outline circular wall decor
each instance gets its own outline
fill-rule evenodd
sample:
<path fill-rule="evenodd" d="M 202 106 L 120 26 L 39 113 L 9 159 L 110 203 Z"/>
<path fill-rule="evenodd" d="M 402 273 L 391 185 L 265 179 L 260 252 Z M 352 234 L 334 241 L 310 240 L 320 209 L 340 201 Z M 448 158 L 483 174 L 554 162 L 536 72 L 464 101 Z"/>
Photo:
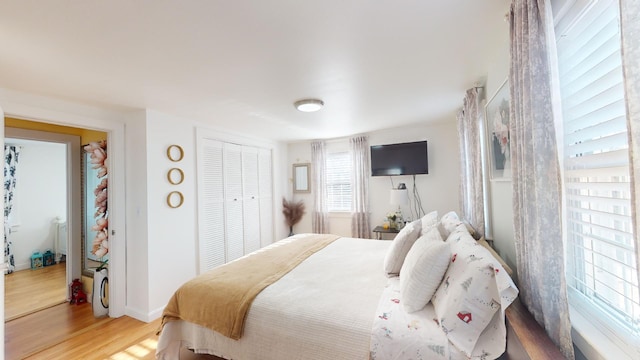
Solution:
<path fill-rule="evenodd" d="M 184 152 L 182 148 L 178 145 L 170 145 L 167 149 L 167 156 L 170 160 L 174 162 L 178 162 L 182 160 L 184 156 Z"/>
<path fill-rule="evenodd" d="M 167 173 L 167 178 L 169 182 L 173 185 L 177 185 L 183 182 L 184 180 L 184 172 L 179 168 L 171 168 Z"/>
<path fill-rule="evenodd" d="M 167 205 L 171 208 L 176 208 L 180 207 L 183 203 L 184 201 L 184 197 L 182 193 L 178 191 L 171 191 L 167 196 Z"/>

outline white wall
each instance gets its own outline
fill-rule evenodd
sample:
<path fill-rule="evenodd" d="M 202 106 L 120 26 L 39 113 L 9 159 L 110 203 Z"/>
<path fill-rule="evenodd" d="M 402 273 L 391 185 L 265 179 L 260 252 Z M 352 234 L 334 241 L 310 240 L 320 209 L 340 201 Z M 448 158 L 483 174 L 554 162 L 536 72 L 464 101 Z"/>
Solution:
<path fill-rule="evenodd" d="M 453 210 L 459 213 L 459 191 L 460 165 L 459 146 L 456 123 L 456 118 L 425 125 L 390 129 L 386 131 L 370 134 L 369 139 L 370 145 L 374 145 L 427 140 L 428 148 L 429 174 L 416 176 L 415 185 L 425 214 L 437 209 L 440 215 Z M 389 202 L 391 185 L 391 179 L 395 188 L 401 182 L 406 184 L 409 190 L 410 202 L 414 202 L 413 191 L 414 184 L 412 176 L 370 177 L 370 190 L 371 220 L 372 226 L 381 225 L 387 213 L 396 210 Z M 404 206 L 401 211 L 406 219 L 413 220 L 417 218 L 416 214 L 412 215 L 408 206 Z"/>
<path fill-rule="evenodd" d="M 147 110 L 147 180 L 148 228 L 149 300 L 150 318 L 157 318 L 173 293 L 179 286 L 196 275 L 197 253 L 197 217 L 195 124 L 184 119 L 177 119 L 164 114 Z M 184 173 L 184 181 L 178 185 L 171 185 L 167 178 L 167 172 L 174 167 L 182 169 Z M 167 148 L 171 145 L 178 145 L 183 148 L 184 158 L 178 162 L 173 162 L 166 156 Z M 177 208 L 170 208 L 167 203 L 167 195 L 173 191 L 180 191 L 184 197 L 184 204 Z"/>
<path fill-rule="evenodd" d="M 489 209 L 492 232 L 492 236 L 496 250 L 512 269 L 516 271 L 515 241 L 513 223 L 512 196 L 512 181 L 491 181 L 489 184 Z M 487 100 L 491 98 L 503 83 L 508 76 L 509 68 L 509 48 L 508 29 L 505 24 L 505 30 L 501 35 L 500 42 L 497 42 L 498 46 L 494 52 L 495 56 L 488 71 L 487 81 L 485 86 L 486 96 Z"/>
<path fill-rule="evenodd" d="M 312 231 L 311 213 L 313 206 L 313 198 L 312 193 L 293 193 L 293 164 L 302 163 L 311 163 L 311 149 L 310 142 L 306 142 L 289 143 L 287 146 L 287 176 L 286 187 L 286 191 L 284 196 L 287 200 L 296 202 L 301 201 L 305 204 L 305 213 L 300 222 L 293 227 L 294 233 L 308 233 Z M 282 214 L 282 197 L 274 200 L 276 205 L 277 213 Z M 312 178 L 314 170 L 313 165 L 310 168 Z M 283 218 L 281 224 L 286 227 Z"/>
<path fill-rule="evenodd" d="M 416 185 L 425 213 L 436 210 L 441 214 L 453 210 L 459 212 L 459 148 L 455 118 L 428 124 L 394 128 L 383 131 L 368 134 L 370 145 L 374 145 L 428 140 L 429 174 L 416 176 Z M 386 213 L 397 209 L 389 204 L 389 191 L 392 187 L 391 180 L 396 187 L 400 182 L 404 182 L 409 189 L 411 202 L 413 198 L 413 176 L 386 176 L 384 177 L 370 177 L 369 182 L 370 190 L 371 228 L 382 224 Z M 294 232 L 298 233 L 311 232 L 311 212 L 313 204 L 313 197 L 311 193 L 292 193 L 292 165 L 296 163 L 311 163 L 311 157 L 310 142 L 289 143 L 287 194 L 287 198 L 296 201 L 302 200 L 306 206 L 306 213 L 300 222 L 294 228 Z M 350 214 L 330 214 L 330 232 L 336 234 L 344 236 L 351 236 L 350 219 Z M 412 216 L 408 206 L 402 208 L 405 218 L 416 218 L 416 214 Z M 339 140 L 328 140 L 328 142 L 348 142 L 348 138 Z"/>
<path fill-rule="evenodd" d="M 127 159 L 127 209 L 128 215 L 127 236 L 129 240 L 127 246 L 127 314 L 145 321 L 149 321 L 159 317 L 169 298 L 179 286 L 197 274 L 198 250 L 196 144 L 196 132 L 207 127 L 187 119 L 172 116 L 151 110 L 134 113 L 127 117 L 127 147 L 129 155 Z M 239 134 L 232 134 L 220 129 L 209 128 L 218 140 L 251 145 L 260 142 L 273 149 L 274 199 L 281 199 L 284 180 L 284 145 L 264 140 L 247 138 Z M 180 191 L 184 197 L 184 204 L 177 208 L 170 208 L 166 203 L 167 195 L 173 191 Z M 178 145 L 183 148 L 184 156 L 180 162 L 171 162 L 165 153 L 170 145 Z M 167 172 L 174 167 L 179 167 L 184 173 L 184 181 L 178 185 L 171 185 L 167 179 Z M 279 226 L 282 216 L 275 213 L 275 239 L 286 236 L 284 226 Z"/>
<path fill-rule="evenodd" d="M 149 245 L 148 234 L 147 173 L 147 132 L 146 111 L 140 111 L 126 115 L 126 147 L 127 151 L 126 164 L 126 188 L 127 192 L 126 211 L 127 215 L 126 232 L 126 266 L 127 270 L 126 277 L 127 286 L 126 299 L 126 314 L 135 318 L 145 320 L 149 317 L 148 313 L 149 305 L 149 264 L 148 249 Z"/>
<path fill-rule="evenodd" d="M 66 144 L 18 140 L 17 142 L 21 148 L 18 171 L 18 181 L 15 196 L 15 224 L 12 228 L 11 238 L 13 243 L 14 255 L 16 270 L 22 270 L 30 268 L 30 259 L 33 252 L 38 250 L 42 253 L 48 249 L 54 250 L 54 244 L 56 229 L 55 220 L 57 216 L 65 220 L 67 211 L 66 204 L 67 200 L 66 181 Z M 10 141 L 6 144 L 14 144 L 15 142 Z"/>

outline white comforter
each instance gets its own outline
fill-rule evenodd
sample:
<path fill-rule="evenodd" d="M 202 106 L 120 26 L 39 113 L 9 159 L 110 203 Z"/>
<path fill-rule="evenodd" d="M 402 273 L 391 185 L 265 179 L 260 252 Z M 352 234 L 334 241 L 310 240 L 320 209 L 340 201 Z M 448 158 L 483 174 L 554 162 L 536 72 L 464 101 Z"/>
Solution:
<path fill-rule="evenodd" d="M 390 242 L 363 239 L 341 238 L 310 257 L 284 277 L 261 292 L 255 299 L 247 316 L 243 337 L 237 341 L 225 337 L 203 327 L 182 321 L 171 321 L 162 330 L 157 349 L 157 359 L 177 360 L 180 346 L 185 346 L 199 353 L 211 354 L 228 359 L 248 360 L 253 359 L 269 360 L 298 359 L 369 359 L 371 332 L 379 298 L 388 280 L 383 273 L 383 261 Z"/>

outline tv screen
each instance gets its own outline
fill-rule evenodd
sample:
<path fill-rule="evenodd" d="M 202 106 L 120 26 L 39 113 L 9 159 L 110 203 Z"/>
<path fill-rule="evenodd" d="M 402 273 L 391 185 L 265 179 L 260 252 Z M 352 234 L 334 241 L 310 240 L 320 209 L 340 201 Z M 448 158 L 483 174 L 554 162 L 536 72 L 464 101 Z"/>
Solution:
<path fill-rule="evenodd" d="M 414 142 L 371 146 L 371 162 L 372 176 L 408 175 L 423 174 L 428 174 L 428 164 L 427 141 Z"/>

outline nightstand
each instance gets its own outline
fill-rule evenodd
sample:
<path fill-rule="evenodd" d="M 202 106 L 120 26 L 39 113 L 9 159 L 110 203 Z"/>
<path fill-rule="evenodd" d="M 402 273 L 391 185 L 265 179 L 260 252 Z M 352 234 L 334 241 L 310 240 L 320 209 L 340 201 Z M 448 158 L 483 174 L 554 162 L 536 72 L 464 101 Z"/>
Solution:
<path fill-rule="evenodd" d="M 376 233 L 376 239 L 379 240 L 383 240 L 382 238 L 383 234 L 395 234 L 399 233 L 400 230 L 393 228 L 386 228 L 386 229 L 382 226 L 376 226 L 373 230 L 374 233 Z"/>

